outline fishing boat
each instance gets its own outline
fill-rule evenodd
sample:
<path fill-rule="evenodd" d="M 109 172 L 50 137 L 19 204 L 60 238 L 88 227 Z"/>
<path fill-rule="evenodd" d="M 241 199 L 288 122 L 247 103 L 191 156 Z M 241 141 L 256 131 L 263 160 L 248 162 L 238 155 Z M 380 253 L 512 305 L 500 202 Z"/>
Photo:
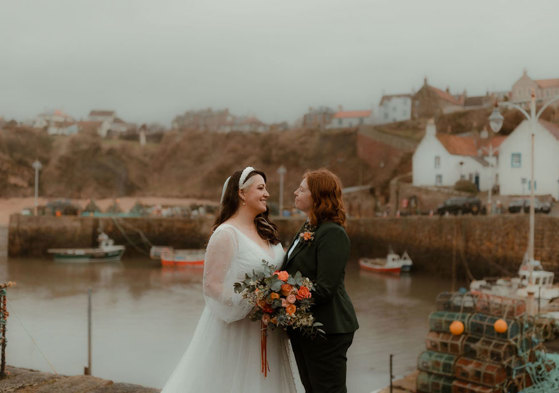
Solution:
<path fill-rule="evenodd" d="M 401 256 L 393 252 L 389 252 L 386 259 L 378 258 L 373 259 L 367 258 L 363 258 L 359 259 L 359 267 L 364 270 L 382 273 L 400 274 L 402 272 L 409 272 L 414 264 L 406 251 Z"/>
<path fill-rule="evenodd" d="M 160 260 L 163 252 L 168 252 L 173 251 L 173 247 L 165 246 L 152 246 L 150 249 L 150 258 L 156 260 Z"/>
<path fill-rule="evenodd" d="M 119 262 L 125 250 L 125 246 L 121 245 L 114 245 L 114 241 L 107 236 L 103 231 L 98 237 L 99 247 L 95 248 L 62 248 L 48 249 L 47 252 L 54 255 L 54 259 L 56 262 L 79 263 L 104 262 Z"/>
<path fill-rule="evenodd" d="M 163 250 L 161 253 L 161 265 L 165 267 L 175 266 L 178 267 L 203 267 L 204 263 L 205 251 L 204 249 L 183 249 L 175 250 L 171 248 L 168 250 Z"/>
<path fill-rule="evenodd" d="M 470 290 L 474 291 L 502 296 L 518 297 L 529 301 L 528 307 L 530 315 L 544 311 L 559 311 L 559 285 L 553 284 L 554 278 L 554 273 L 543 269 L 540 261 L 529 259 L 526 254 L 518 272 L 518 276 L 512 277 L 487 278 L 480 280 L 473 280 L 470 284 Z"/>

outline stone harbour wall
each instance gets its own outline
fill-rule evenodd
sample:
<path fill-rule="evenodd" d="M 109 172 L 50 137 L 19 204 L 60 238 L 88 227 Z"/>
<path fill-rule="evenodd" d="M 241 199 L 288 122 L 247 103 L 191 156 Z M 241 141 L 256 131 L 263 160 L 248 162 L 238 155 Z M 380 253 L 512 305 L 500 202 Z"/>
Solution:
<path fill-rule="evenodd" d="M 347 231 L 352 243 L 352 257 L 384 257 L 391 246 L 398 254 L 406 250 L 414 262 L 417 270 L 436 272 L 443 276 L 450 276 L 454 262 L 459 275 L 464 275 L 468 270 L 477 278 L 487 275 L 511 274 L 517 271 L 527 247 L 528 239 L 528 215 L 520 215 L 436 217 L 419 216 L 348 219 Z M 149 251 L 149 244 L 179 248 L 202 248 L 206 245 L 213 222 L 211 217 L 193 219 L 175 218 L 127 218 L 61 217 L 38 217 L 14 215 L 9 218 L 8 252 L 10 257 L 44 257 L 48 248 L 92 247 L 96 245 L 97 231 L 100 226 L 118 244 L 127 245 L 125 257 L 138 256 Z M 559 272 L 559 218 L 537 215 L 535 231 L 535 258 L 541 260 L 546 269 Z M 287 246 L 303 222 L 303 218 L 282 218 L 276 220 L 283 245 Z"/>

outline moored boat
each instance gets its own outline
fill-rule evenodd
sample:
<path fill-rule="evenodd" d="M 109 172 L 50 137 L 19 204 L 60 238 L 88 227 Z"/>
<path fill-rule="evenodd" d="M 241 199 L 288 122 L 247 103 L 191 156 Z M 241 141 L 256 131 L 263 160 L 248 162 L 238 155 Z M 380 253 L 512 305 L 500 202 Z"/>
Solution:
<path fill-rule="evenodd" d="M 166 267 L 170 266 L 185 267 L 203 267 L 204 263 L 205 249 L 188 249 L 176 250 L 172 249 L 161 251 L 161 265 Z"/>
<path fill-rule="evenodd" d="M 470 283 L 470 290 L 485 293 L 503 296 L 517 297 L 521 299 L 525 299 L 528 303 L 528 312 L 532 315 L 544 312 L 557 311 L 559 302 L 559 285 L 553 283 L 554 279 L 554 272 L 544 270 L 540 262 L 536 260 L 531 260 L 526 256 L 519 269 L 517 277 L 501 277 L 492 279 L 486 278 L 482 280 L 475 280 Z"/>
<path fill-rule="evenodd" d="M 103 262 L 119 262 L 125 250 L 125 246 L 121 245 L 114 245 L 112 240 L 106 234 L 102 232 L 98 238 L 100 245 L 96 248 L 70 248 L 48 249 L 47 252 L 53 254 L 55 262 L 80 263 Z"/>
<path fill-rule="evenodd" d="M 373 259 L 369 258 L 359 258 L 359 267 L 364 270 L 382 273 L 400 274 L 402 272 L 410 272 L 413 265 L 413 263 L 406 251 L 400 256 L 393 252 L 389 252 L 386 259 L 378 258 Z"/>

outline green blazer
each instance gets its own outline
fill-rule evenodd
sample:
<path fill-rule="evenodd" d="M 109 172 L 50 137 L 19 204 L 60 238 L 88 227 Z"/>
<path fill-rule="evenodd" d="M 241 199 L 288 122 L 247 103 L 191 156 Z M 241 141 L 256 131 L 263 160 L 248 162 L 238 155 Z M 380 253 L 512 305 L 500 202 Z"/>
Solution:
<path fill-rule="evenodd" d="M 333 222 L 324 222 L 314 231 L 314 239 L 310 241 L 305 241 L 301 238 L 289 257 L 285 256 L 283 267 L 289 274 L 295 274 L 298 270 L 304 276 L 309 278 L 315 285 L 312 295 L 314 302 L 311 310 L 316 320 L 324 325 L 323 329 L 327 334 L 344 333 L 351 333 L 358 329 L 358 323 L 351 300 L 347 293 L 344 285 L 345 269 L 350 253 L 350 241 L 343 227 Z M 297 237 L 295 237 L 290 245 L 289 250 Z"/>

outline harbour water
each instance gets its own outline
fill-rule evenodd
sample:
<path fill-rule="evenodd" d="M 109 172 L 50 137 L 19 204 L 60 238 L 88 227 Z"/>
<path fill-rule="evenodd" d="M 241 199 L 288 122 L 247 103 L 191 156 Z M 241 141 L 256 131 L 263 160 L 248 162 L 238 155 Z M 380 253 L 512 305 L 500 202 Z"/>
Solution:
<path fill-rule="evenodd" d="M 81 265 L 60 264 L 44 259 L 10 259 L 0 255 L 0 281 L 17 281 L 17 286 L 8 290 L 8 311 L 9 309 L 7 359 L 8 364 L 71 375 L 82 374 L 87 362 L 87 290 L 93 288 L 93 333 L 92 374 L 101 378 L 161 388 L 179 360 L 187 346 L 204 305 L 201 290 L 202 273 L 200 269 L 164 269 L 148 259 L 124 259 L 122 263 Z M 360 326 L 348 355 L 348 392 L 353 393 L 368 393 L 389 383 L 389 354 L 394 354 L 394 374 L 399 377 L 415 370 L 417 357 L 424 348 L 424 340 L 428 330 L 428 314 L 435 309 L 434 301 L 438 292 L 450 289 L 450 281 L 417 273 L 407 276 L 395 277 L 360 271 L 354 259 L 347 268 L 346 286 L 357 310 Z"/>

